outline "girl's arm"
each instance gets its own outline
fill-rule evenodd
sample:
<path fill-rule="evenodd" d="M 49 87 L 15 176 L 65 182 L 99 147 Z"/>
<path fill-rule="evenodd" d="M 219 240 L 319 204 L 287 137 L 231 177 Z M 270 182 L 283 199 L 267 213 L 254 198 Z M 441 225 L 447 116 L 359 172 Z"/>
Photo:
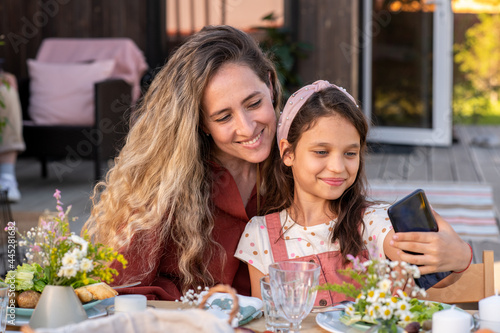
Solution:
<path fill-rule="evenodd" d="M 253 266 L 249 264 L 248 265 L 249 272 L 251 284 L 251 296 L 256 297 L 257 297 L 262 300 L 260 284 L 260 280 L 264 275 L 262 272 Z"/>
<path fill-rule="evenodd" d="M 384 241 L 384 250 L 388 257 L 394 260 L 402 260 L 415 265 L 419 265 L 421 274 L 425 274 L 450 271 L 460 272 L 467 268 L 470 262 L 472 254 L 469 246 L 440 215 L 433 211 L 434 216 L 438 224 L 439 232 L 415 232 L 395 233 L 391 230 Z M 452 282 L 458 278 L 460 274 L 452 274 L 452 276 L 443 280 Z M 403 252 L 403 250 L 420 253 L 424 255 L 414 255 Z"/>

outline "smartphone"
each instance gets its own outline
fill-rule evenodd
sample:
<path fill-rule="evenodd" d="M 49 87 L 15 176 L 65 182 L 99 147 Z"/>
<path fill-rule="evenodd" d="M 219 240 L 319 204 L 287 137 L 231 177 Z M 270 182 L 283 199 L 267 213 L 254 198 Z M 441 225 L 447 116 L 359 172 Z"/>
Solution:
<path fill-rule="evenodd" d="M 432 211 L 425 195 L 425 193 L 422 189 L 418 189 L 413 192 L 388 208 L 388 214 L 392 225 L 395 232 L 408 232 L 412 231 L 419 232 L 438 232 L 438 226 L 432 213 Z"/>
<path fill-rule="evenodd" d="M 438 226 L 433 215 L 425 194 L 422 189 L 418 189 L 397 202 L 388 208 L 388 214 L 394 229 L 397 232 L 421 231 L 428 232 L 438 232 Z M 415 279 L 416 284 L 421 288 L 428 289 L 447 276 L 451 274 L 451 272 L 440 272 L 423 275 L 419 278 Z M 416 255 L 421 255 L 421 253 L 417 253 L 406 251 L 405 252 Z"/>

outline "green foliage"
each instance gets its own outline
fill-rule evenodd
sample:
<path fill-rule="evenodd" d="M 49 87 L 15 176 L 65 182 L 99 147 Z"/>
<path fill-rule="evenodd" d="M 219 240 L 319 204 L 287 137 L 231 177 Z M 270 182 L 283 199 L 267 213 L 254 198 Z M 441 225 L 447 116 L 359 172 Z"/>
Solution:
<path fill-rule="evenodd" d="M 5 280 L 12 284 L 13 283 L 16 291 L 20 291 L 33 290 L 40 292 L 42 292 L 47 282 L 44 276 L 43 268 L 36 263 L 30 264 L 25 263 L 21 266 L 18 266 L 15 271 L 9 271 L 6 276 Z"/>
<path fill-rule="evenodd" d="M 464 74 L 467 82 L 455 85 L 454 90 L 454 112 L 457 122 L 469 121 L 473 123 L 478 123 L 480 118 L 485 115 L 500 114 L 500 104 L 499 100 L 500 90 L 500 40 L 498 37 L 500 34 L 500 14 L 480 14 L 479 17 L 480 22 L 468 29 L 466 33 L 466 39 L 464 43 L 455 45 L 455 61 L 458 65 L 459 70 Z M 500 3 L 500 0 L 489 0 L 493 3 Z"/>
<path fill-rule="evenodd" d="M 385 260 L 370 260 L 363 262 L 358 258 L 348 254 L 348 258 L 352 263 L 353 267 L 337 271 L 342 275 L 349 277 L 354 283 L 331 284 L 327 283 L 316 287 L 317 290 L 326 290 L 341 293 L 356 300 L 352 304 L 347 304 L 344 311 L 346 316 L 340 319 L 346 325 L 351 325 L 356 322 L 379 323 L 383 326 L 379 328 L 378 332 L 397 332 L 397 325 L 403 326 L 413 321 L 416 314 L 411 312 L 410 296 L 403 291 L 408 280 L 421 276 L 417 266 L 401 262 Z M 415 285 L 410 291 L 413 297 L 420 293 L 426 293 Z"/>
<path fill-rule="evenodd" d="M 500 112 L 495 112 L 495 107 L 487 97 L 479 91 L 469 82 L 454 85 L 453 110 L 453 118 L 455 123 L 463 124 L 467 123 L 472 124 L 478 124 L 485 119 L 485 116 L 492 115 Z"/>
<path fill-rule="evenodd" d="M 414 320 L 422 324 L 425 321 L 431 319 L 433 314 L 444 309 L 443 305 L 441 303 L 433 302 L 423 302 L 413 298 L 410 302 L 410 307 L 411 305 L 410 311 L 414 316 Z"/>
<path fill-rule="evenodd" d="M 263 50 L 270 55 L 275 64 L 279 79 L 284 91 L 285 99 L 291 95 L 290 90 L 302 85 L 302 81 L 300 77 L 296 72 L 294 67 L 297 59 L 305 59 L 307 55 L 306 51 L 311 50 L 312 46 L 308 43 L 296 42 L 292 41 L 290 30 L 282 27 L 278 28 L 274 24 L 277 18 L 273 12 L 261 18 L 268 25 L 255 27 L 254 28 L 265 33 L 265 38 L 261 41 L 260 45 Z"/>

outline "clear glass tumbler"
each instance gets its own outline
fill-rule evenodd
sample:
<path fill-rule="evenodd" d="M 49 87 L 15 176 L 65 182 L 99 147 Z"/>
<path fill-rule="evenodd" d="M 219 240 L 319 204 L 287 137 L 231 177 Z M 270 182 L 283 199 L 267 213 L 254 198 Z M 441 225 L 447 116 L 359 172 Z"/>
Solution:
<path fill-rule="evenodd" d="M 291 324 L 290 332 L 300 332 L 300 324 L 305 317 L 311 312 L 316 296 L 318 290 L 311 290 L 318 285 L 320 270 L 319 264 L 308 262 L 298 262 L 285 261 L 273 263 L 269 266 L 270 280 L 272 295 L 275 304 L 278 309 Z"/>
<path fill-rule="evenodd" d="M 264 306 L 264 311 L 266 330 L 278 333 L 288 333 L 290 326 L 290 322 L 281 314 L 280 314 L 273 301 L 272 296 L 269 276 L 265 276 L 260 279 L 261 293 Z"/>
<path fill-rule="evenodd" d="M 6 283 L 0 282 L 0 333 L 1 333 L 5 332 L 7 321 L 7 311 L 9 303 L 9 287 Z"/>

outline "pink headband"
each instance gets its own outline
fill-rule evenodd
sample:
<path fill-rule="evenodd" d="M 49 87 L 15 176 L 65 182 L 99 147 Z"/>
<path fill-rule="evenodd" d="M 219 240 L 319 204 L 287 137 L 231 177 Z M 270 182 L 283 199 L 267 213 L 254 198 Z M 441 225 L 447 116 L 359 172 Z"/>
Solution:
<path fill-rule="evenodd" d="M 303 87 L 291 95 L 287 101 L 282 113 L 279 119 L 277 133 L 277 140 L 278 146 L 281 139 L 287 139 L 288 134 L 290 126 L 293 120 L 297 113 L 310 96 L 316 92 L 327 88 L 332 87 L 336 88 L 344 92 L 351 100 L 357 107 L 357 104 L 355 100 L 344 88 L 336 86 L 335 84 L 331 84 L 327 81 L 323 80 L 319 80 L 311 84 Z"/>

